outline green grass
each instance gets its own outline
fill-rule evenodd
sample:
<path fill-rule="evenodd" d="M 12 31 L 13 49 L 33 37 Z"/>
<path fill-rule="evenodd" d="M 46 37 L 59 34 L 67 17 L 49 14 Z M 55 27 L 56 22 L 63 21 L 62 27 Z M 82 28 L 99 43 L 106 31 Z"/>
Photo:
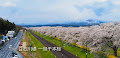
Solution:
<path fill-rule="evenodd" d="M 64 42 L 60 40 L 55 39 L 44 35 L 39 34 L 41 33 L 35 32 L 34 33 L 36 34 L 43 38 L 44 38 L 50 42 L 51 42 L 57 45 L 57 46 L 61 46 L 62 47 L 66 50 L 75 55 L 76 55 L 81 58 L 86 58 L 86 50 L 75 46 L 68 43 Z M 94 58 L 94 55 L 89 53 L 88 51 L 87 57 L 90 58 Z"/>
<path fill-rule="evenodd" d="M 26 35 L 27 33 L 26 37 L 27 37 L 26 39 L 22 39 L 21 42 L 26 42 L 27 43 L 27 47 L 29 47 L 30 43 L 34 48 L 34 44 L 30 41 L 29 41 L 27 41 L 28 37 L 29 39 L 30 40 L 29 35 L 27 32 Z M 22 51 L 23 54 L 25 54 L 27 55 L 23 58 L 30 58 L 30 57 L 29 52 L 30 52 L 30 54 L 34 54 L 37 53 L 33 51 L 27 51 L 27 54 L 26 51 Z M 35 55 L 31 57 L 39 57 L 39 55 L 37 54 Z"/>
<path fill-rule="evenodd" d="M 28 34 L 35 45 L 36 46 L 37 50 L 40 54 L 41 57 L 44 58 L 56 58 L 54 54 L 52 52 L 48 51 L 43 51 L 42 49 L 38 49 L 39 48 L 41 48 L 46 47 L 36 39 L 33 35 L 28 32 L 27 31 L 27 36 Z M 32 45 L 33 45 L 33 44 L 32 43 Z"/>
<path fill-rule="evenodd" d="M 114 55 L 114 53 L 113 49 L 110 49 L 110 51 L 107 51 L 111 54 L 109 55 Z M 117 51 L 117 54 L 120 58 L 120 47 Z"/>

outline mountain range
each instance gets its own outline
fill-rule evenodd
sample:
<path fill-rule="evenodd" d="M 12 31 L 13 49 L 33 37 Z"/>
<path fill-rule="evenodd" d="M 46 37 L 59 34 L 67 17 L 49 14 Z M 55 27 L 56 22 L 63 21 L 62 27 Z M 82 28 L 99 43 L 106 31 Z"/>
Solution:
<path fill-rule="evenodd" d="M 105 21 L 94 20 L 92 19 L 88 19 L 88 20 L 80 22 L 72 22 L 64 24 L 52 24 L 40 25 L 21 25 L 19 26 L 26 27 L 36 27 L 47 26 L 51 26 L 52 27 L 57 26 L 68 27 L 72 26 L 73 27 L 86 26 L 98 25 L 102 23 L 105 23 Z"/>

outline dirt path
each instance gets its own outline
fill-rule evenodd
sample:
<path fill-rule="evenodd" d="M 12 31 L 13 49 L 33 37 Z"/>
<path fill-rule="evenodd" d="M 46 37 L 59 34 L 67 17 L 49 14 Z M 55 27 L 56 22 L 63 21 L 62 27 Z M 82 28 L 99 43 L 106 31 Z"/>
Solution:
<path fill-rule="evenodd" d="M 23 43 L 22 47 L 27 47 L 27 45 L 29 42 L 28 43 L 28 38 L 26 36 L 26 30 L 23 35 L 23 39 L 22 37 L 23 42 L 25 42 L 27 43 Z M 29 58 L 27 57 L 31 58 L 32 56 L 30 52 L 31 51 L 27 51 L 25 52 L 24 50 L 23 53 L 27 56 L 24 58 Z"/>
<path fill-rule="evenodd" d="M 58 52 L 59 51 L 50 51 L 55 55 L 56 55 L 57 58 L 80 58 L 76 56 L 67 51 L 62 48 L 61 50 L 63 50 Z M 58 46 L 44 39 L 30 31 L 31 34 L 43 44 L 44 46 L 49 47 L 58 47 Z"/>
<path fill-rule="evenodd" d="M 23 38 L 21 39 L 26 39 L 26 30 L 23 35 Z"/>
<path fill-rule="evenodd" d="M 34 47 L 36 46 L 31 39 L 29 35 L 29 40 L 33 43 Z M 39 56 L 39 58 L 43 58 L 40 56 L 40 54 L 37 50 L 36 52 Z"/>

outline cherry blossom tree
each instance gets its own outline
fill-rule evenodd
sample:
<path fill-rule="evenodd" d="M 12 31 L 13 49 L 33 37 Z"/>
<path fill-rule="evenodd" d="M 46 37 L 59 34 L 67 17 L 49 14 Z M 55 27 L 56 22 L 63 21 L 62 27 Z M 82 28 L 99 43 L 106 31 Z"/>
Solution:
<path fill-rule="evenodd" d="M 116 55 L 117 57 L 117 50 L 120 46 L 120 38 L 119 40 L 120 36 L 120 22 L 116 22 L 114 23 L 103 23 L 99 25 L 96 25 L 88 27 L 47 27 L 49 26 L 45 27 L 47 26 L 41 27 L 32 27 L 27 29 L 31 29 L 33 30 L 41 33 L 42 34 L 48 35 L 60 38 L 61 40 L 66 41 L 70 43 L 78 44 L 80 46 L 85 45 L 87 44 L 86 48 L 87 47 L 91 48 L 91 50 L 101 51 L 103 46 L 109 47 L 109 48 L 113 49 L 115 57 Z"/>
<path fill-rule="evenodd" d="M 100 25 L 100 26 L 93 29 L 95 31 L 92 31 L 91 36 L 91 38 L 94 38 L 89 40 L 93 41 L 91 42 L 94 46 L 99 47 L 99 49 L 104 45 L 110 47 L 108 48 L 112 48 L 114 52 L 114 55 L 117 56 L 117 50 L 120 46 L 120 38 L 119 40 L 120 36 L 120 24 L 116 24 L 116 25 L 113 23 L 104 23 Z M 91 28 L 92 28 L 92 27 L 91 26 Z"/>

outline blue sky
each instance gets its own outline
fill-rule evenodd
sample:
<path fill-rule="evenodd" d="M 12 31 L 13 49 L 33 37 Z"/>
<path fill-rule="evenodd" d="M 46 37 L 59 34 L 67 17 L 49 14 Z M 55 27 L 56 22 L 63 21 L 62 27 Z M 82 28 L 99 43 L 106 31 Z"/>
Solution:
<path fill-rule="evenodd" d="M 88 19 L 92 19 L 106 21 L 120 21 L 120 0 L 0 0 L 0 17 L 5 18 L 3 19 L 8 19 L 9 21 L 14 22 L 17 24 L 47 24 L 58 23 L 75 22 L 84 21 Z"/>

